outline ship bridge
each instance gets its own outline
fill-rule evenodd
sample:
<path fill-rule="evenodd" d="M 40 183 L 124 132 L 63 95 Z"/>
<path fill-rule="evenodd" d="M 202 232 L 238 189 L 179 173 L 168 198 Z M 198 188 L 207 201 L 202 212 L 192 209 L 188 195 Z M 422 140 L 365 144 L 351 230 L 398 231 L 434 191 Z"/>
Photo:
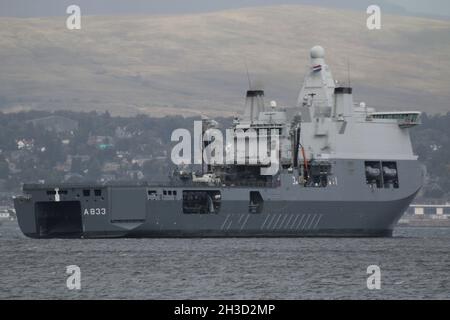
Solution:
<path fill-rule="evenodd" d="M 375 112 L 371 113 L 367 116 L 367 120 L 379 119 L 388 120 L 392 120 L 397 121 L 400 128 L 407 128 L 422 124 L 421 123 L 420 115 L 421 117 L 421 112 L 413 111 L 407 111 L 405 112 Z"/>

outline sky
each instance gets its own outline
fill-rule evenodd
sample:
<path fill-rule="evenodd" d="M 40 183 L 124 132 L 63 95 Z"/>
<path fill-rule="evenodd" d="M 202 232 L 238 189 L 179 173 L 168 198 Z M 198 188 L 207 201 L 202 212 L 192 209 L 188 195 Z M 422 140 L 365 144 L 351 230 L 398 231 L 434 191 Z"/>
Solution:
<path fill-rule="evenodd" d="M 365 0 L 243 0 L 0 0 L 0 16 L 21 17 L 40 17 L 66 15 L 65 11 L 68 6 L 74 4 L 79 5 L 85 14 L 105 15 L 112 14 L 173 14 L 196 13 L 255 6 L 287 4 L 312 4 L 321 6 L 347 8 L 359 10 L 363 10 L 371 4 L 378 4 L 385 12 L 406 15 L 441 17 L 445 19 L 450 17 L 450 1 L 446 0 L 373 0 L 369 1 Z"/>

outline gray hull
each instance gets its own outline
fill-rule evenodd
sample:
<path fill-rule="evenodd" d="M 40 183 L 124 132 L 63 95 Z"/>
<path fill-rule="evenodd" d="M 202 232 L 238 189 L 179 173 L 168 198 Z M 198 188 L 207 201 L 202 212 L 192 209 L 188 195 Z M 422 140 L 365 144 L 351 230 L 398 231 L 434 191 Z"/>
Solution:
<path fill-rule="evenodd" d="M 14 199 L 19 225 L 24 234 L 33 238 L 104 238 L 127 237 L 302 237 L 306 236 L 327 237 L 383 237 L 390 236 L 394 227 L 419 190 L 422 184 L 422 171 L 417 161 L 397 161 L 400 182 L 398 188 L 374 188 L 366 183 L 364 175 L 364 160 L 338 160 L 334 162 L 336 183 L 322 188 L 305 188 L 292 182 L 292 174 L 281 172 L 279 185 L 272 187 L 227 187 L 170 185 L 162 186 L 140 185 L 24 185 L 24 195 Z M 220 193 L 220 206 L 213 212 L 198 214 L 186 213 L 183 206 L 183 192 L 197 191 Z M 257 210 L 252 207 L 249 198 L 250 192 L 258 192 L 263 200 Z"/>

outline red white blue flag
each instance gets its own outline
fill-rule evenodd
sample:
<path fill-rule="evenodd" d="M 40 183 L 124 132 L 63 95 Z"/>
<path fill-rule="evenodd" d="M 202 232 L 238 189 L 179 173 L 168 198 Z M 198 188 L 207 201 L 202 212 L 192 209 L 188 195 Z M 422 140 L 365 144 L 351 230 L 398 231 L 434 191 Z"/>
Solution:
<path fill-rule="evenodd" d="M 322 66 L 320 65 L 315 65 L 317 66 L 313 66 L 313 70 L 314 72 L 318 72 L 322 70 Z"/>

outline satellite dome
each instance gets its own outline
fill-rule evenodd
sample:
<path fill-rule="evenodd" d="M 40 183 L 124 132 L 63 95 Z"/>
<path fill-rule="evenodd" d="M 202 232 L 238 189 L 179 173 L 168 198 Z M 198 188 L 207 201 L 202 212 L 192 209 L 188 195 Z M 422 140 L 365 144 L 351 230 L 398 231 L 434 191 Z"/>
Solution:
<path fill-rule="evenodd" d="M 323 47 L 319 46 L 314 46 L 310 51 L 311 58 L 316 59 L 320 58 L 324 58 L 325 54 L 325 51 Z"/>

